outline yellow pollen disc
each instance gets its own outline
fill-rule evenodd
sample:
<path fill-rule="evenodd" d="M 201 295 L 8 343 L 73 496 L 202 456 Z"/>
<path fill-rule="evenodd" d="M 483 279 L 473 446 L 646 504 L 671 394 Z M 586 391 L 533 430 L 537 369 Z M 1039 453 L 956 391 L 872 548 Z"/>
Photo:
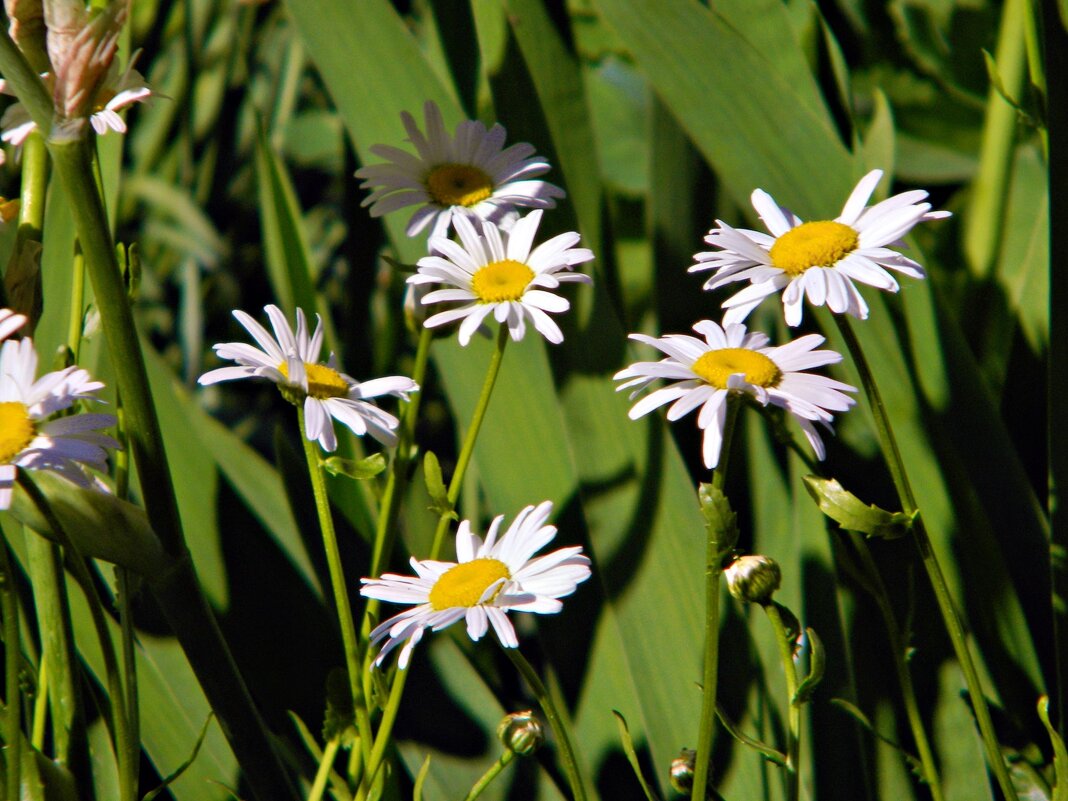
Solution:
<path fill-rule="evenodd" d="M 324 365 L 304 363 L 308 384 L 308 395 L 320 400 L 336 397 L 342 397 L 348 394 L 349 385 L 345 380 L 336 370 Z M 287 365 L 284 361 L 277 367 L 284 377 L 289 380 Z"/>
<path fill-rule="evenodd" d="M 98 91 L 93 104 L 92 113 L 97 113 L 105 110 L 108 103 L 118 94 L 109 88 L 101 87 Z"/>
<path fill-rule="evenodd" d="M 487 588 L 500 579 L 510 579 L 510 573 L 504 562 L 491 558 L 480 558 L 472 561 L 459 564 L 445 572 L 435 583 L 429 594 L 430 605 L 436 611 L 451 608 L 477 606 Z"/>
<path fill-rule="evenodd" d="M 31 443 L 36 434 L 35 426 L 28 413 L 27 407 L 19 402 L 1 402 L 0 407 L 0 464 L 8 464 Z"/>
<path fill-rule="evenodd" d="M 472 207 L 490 197 L 493 191 L 493 183 L 489 175 L 477 167 L 464 164 L 442 164 L 433 168 L 425 179 L 427 190 L 437 204 L 444 206 L 455 206 Z"/>
<path fill-rule="evenodd" d="M 481 303 L 489 303 L 520 300 L 535 274 L 526 264 L 510 259 L 489 263 L 477 271 L 472 278 L 472 289 Z"/>
<path fill-rule="evenodd" d="M 814 221 L 801 224 L 778 237 L 770 250 L 772 264 L 794 278 L 812 267 L 829 267 L 857 248 L 859 237 L 857 231 L 850 226 L 833 221 Z"/>
<path fill-rule="evenodd" d="M 729 377 L 736 374 L 742 374 L 748 383 L 766 388 L 777 386 L 782 378 L 782 373 L 776 364 L 768 357 L 755 351 L 743 348 L 725 348 L 707 352 L 697 359 L 691 368 L 693 372 L 709 384 L 720 389 L 727 389 Z"/>

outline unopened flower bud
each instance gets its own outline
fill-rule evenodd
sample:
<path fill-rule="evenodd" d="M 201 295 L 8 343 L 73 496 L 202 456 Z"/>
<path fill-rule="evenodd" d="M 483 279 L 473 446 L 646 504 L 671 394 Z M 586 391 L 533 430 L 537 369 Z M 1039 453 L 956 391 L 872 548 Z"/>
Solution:
<path fill-rule="evenodd" d="M 503 718 L 497 729 L 497 736 L 505 747 L 519 755 L 529 755 L 538 749 L 544 741 L 544 730 L 540 722 L 530 709 L 519 712 L 511 713 Z"/>
<path fill-rule="evenodd" d="M 670 784 L 678 793 L 689 796 L 692 791 L 695 770 L 696 750 L 683 748 L 679 756 L 672 760 L 670 771 Z"/>
<path fill-rule="evenodd" d="M 732 596 L 742 601 L 763 604 L 769 603 L 775 591 L 779 588 L 781 580 L 781 571 L 776 562 L 768 557 L 761 555 L 747 555 L 736 558 L 725 571 L 728 588 Z"/>

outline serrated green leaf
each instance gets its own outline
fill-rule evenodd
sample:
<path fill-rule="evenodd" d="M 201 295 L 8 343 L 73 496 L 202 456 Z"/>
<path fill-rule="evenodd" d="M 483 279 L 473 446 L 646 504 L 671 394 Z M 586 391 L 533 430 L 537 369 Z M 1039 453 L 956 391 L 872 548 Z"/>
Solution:
<path fill-rule="evenodd" d="M 340 739 L 342 747 L 350 748 L 356 739 L 355 719 L 351 689 L 345 669 L 335 668 L 327 675 L 326 690 L 326 702 L 322 735 L 324 741 L 328 742 L 336 738 Z"/>
<path fill-rule="evenodd" d="M 447 489 L 444 483 L 440 464 L 435 453 L 429 450 L 424 453 L 423 469 L 427 492 L 431 500 L 430 510 L 439 515 L 450 515 L 458 519 L 456 513 L 448 499 Z"/>
<path fill-rule="evenodd" d="M 808 674 L 799 686 L 792 700 L 793 705 L 802 705 L 808 703 L 814 691 L 823 678 L 826 665 L 826 656 L 822 642 L 812 627 L 806 627 L 810 652 L 810 669 Z"/>
<path fill-rule="evenodd" d="M 736 514 L 732 509 L 729 500 L 721 490 L 709 483 L 700 483 L 698 493 L 702 516 L 705 521 L 706 531 L 710 541 L 715 542 L 720 556 L 725 557 L 734 549 L 739 537 Z"/>
<path fill-rule="evenodd" d="M 377 453 L 358 460 L 348 459 L 337 456 L 327 457 L 322 463 L 326 471 L 335 476 L 340 475 L 356 480 L 365 480 L 373 478 L 385 470 L 386 466 L 386 460 L 384 454 Z"/>
<path fill-rule="evenodd" d="M 631 767 L 648 801 L 657 801 L 656 797 L 643 775 L 641 767 L 626 720 L 622 714 L 616 710 L 611 711 L 616 720 L 624 752 Z"/>
<path fill-rule="evenodd" d="M 906 535 L 911 528 L 912 517 L 902 512 L 888 512 L 874 505 L 867 505 L 847 490 L 835 479 L 825 479 L 815 476 L 806 476 L 804 480 L 806 488 L 823 512 L 845 529 L 862 533 L 868 536 L 889 539 L 895 539 Z"/>

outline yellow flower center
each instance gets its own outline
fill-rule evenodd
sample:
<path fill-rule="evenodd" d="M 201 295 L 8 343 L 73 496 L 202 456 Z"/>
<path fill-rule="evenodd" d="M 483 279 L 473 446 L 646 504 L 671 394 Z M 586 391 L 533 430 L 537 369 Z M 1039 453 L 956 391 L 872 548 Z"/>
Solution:
<path fill-rule="evenodd" d="M 14 460 L 32 441 L 36 435 L 34 423 L 29 416 L 27 407 L 19 402 L 0 402 L 0 464 L 7 464 Z"/>
<path fill-rule="evenodd" d="M 472 207 L 490 197 L 493 191 L 493 180 L 481 169 L 472 165 L 447 163 L 435 167 L 430 171 L 425 180 L 427 190 L 438 205 Z"/>
<path fill-rule="evenodd" d="M 857 248 L 859 237 L 857 231 L 850 226 L 833 221 L 814 221 L 801 224 L 778 237 L 770 250 L 772 264 L 794 278 L 812 267 L 829 267 Z"/>
<path fill-rule="evenodd" d="M 478 605 L 486 589 L 498 580 L 510 578 L 510 573 L 506 565 L 497 559 L 489 558 L 480 558 L 469 562 L 461 563 L 450 569 L 437 579 L 429 594 L 429 602 L 432 608 L 437 611 L 449 608 L 470 607 Z"/>
<path fill-rule="evenodd" d="M 97 91 L 91 113 L 98 113 L 105 110 L 108 104 L 117 94 L 114 90 L 107 87 L 102 86 Z"/>
<path fill-rule="evenodd" d="M 693 372 L 709 384 L 720 389 L 727 389 L 729 377 L 736 374 L 742 374 L 748 383 L 766 388 L 777 386 L 782 378 L 782 372 L 773 360 L 758 352 L 743 348 L 725 348 L 707 352 L 697 359 L 691 368 Z"/>
<path fill-rule="evenodd" d="M 472 289 L 481 303 L 489 303 L 520 300 L 528 285 L 535 275 L 532 269 L 524 263 L 509 259 L 488 264 L 477 271 L 472 278 Z"/>
<path fill-rule="evenodd" d="M 349 390 L 349 384 L 336 370 L 324 365 L 304 363 L 308 386 L 308 395 L 320 400 L 336 397 L 342 397 L 347 395 Z M 293 387 L 279 386 L 282 393 L 290 402 L 298 403 L 304 400 L 302 396 L 295 400 L 285 391 Z M 289 377 L 286 362 L 282 362 L 277 368 L 288 381 Z"/>

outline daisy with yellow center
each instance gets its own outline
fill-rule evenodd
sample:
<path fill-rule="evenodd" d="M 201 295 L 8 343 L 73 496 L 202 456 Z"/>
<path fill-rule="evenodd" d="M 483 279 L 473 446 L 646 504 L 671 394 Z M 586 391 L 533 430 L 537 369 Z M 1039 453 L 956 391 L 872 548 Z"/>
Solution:
<path fill-rule="evenodd" d="M 0 511 L 10 508 L 18 469 L 31 470 L 50 470 L 82 486 L 102 486 L 82 466 L 102 468 L 106 465 L 106 448 L 120 447 L 116 441 L 98 430 L 115 424 L 115 417 L 105 414 L 74 414 L 49 420 L 56 413 L 68 409 L 78 400 L 94 400 L 104 384 L 92 380 L 87 371 L 73 366 L 36 378 L 38 359 L 32 340 L 6 341 L 0 350 Z M 0 313 L 0 329 L 18 315 Z"/>
<path fill-rule="evenodd" d="M 542 210 L 535 210 L 516 222 L 510 233 L 501 231 L 495 224 L 467 215 L 456 215 L 454 223 L 462 245 L 443 237 L 432 237 L 429 244 L 433 255 L 419 259 L 417 273 L 407 280 L 413 285 L 444 284 L 450 287 L 429 292 L 422 299 L 423 304 L 458 301 L 465 305 L 432 315 L 423 323 L 428 329 L 462 319 L 458 337 L 461 345 L 466 346 L 475 332 L 490 315 L 499 323 L 507 327 L 514 342 L 523 339 L 528 319 L 546 339 L 555 344 L 562 342 L 563 334 L 548 313 L 559 313 L 569 309 L 569 301 L 550 292 L 566 282 L 591 282 L 589 276 L 569 271 L 572 266 L 592 260 L 594 256 L 589 249 L 572 247 L 579 242 L 579 234 L 572 232 L 559 235 L 532 249 L 532 245 L 542 216 Z"/>
<path fill-rule="evenodd" d="M 394 432 L 399 424 L 398 419 L 367 400 L 382 395 L 393 395 L 407 401 L 408 393 L 418 389 L 418 385 L 408 377 L 392 376 L 360 382 L 340 371 L 333 353 L 326 364 L 318 363 L 323 341 L 323 324 L 320 317 L 315 330 L 310 336 L 304 314 L 299 308 L 296 314 L 297 324 L 295 333 L 279 308 L 269 304 L 265 309 L 274 331 L 274 336 L 245 312 L 235 309 L 234 315 L 261 348 L 238 342 L 217 344 L 214 349 L 219 358 L 236 361 L 239 366 L 225 367 L 210 371 L 199 378 L 200 385 L 245 378 L 265 378 L 275 383 L 286 401 L 303 408 L 305 419 L 305 433 L 309 441 L 317 441 L 325 451 L 335 451 L 337 442 L 332 419 L 345 424 L 357 435 L 369 434 L 384 445 L 393 446 L 398 441 Z"/>
<path fill-rule="evenodd" d="M 822 336 L 811 334 L 777 347 L 768 347 L 768 336 L 759 332 L 747 333 L 745 325 L 738 323 L 723 326 L 705 319 L 692 327 L 704 340 L 688 335 L 668 335 L 658 338 L 633 333 L 630 338 L 649 345 L 667 355 L 657 362 L 636 362 L 613 377 L 624 382 L 617 390 L 632 388 L 631 399 L 659 378 L 674 382 L 652 392 L 636 403 L 628 414 L 632 420 L 671 402 L 666 418 L 672 422 L 700 407 L 697 424 L 703 431 L 703 461 L 708 468 L 715 468 L 719 461 L 729 392 L 745 393 L 762 405 L 780 406 L 795 418 L 819 459 L 824 459 L 825 451 L 816 424 L 831 430 L 832 413 L 847 411 L 856 402 L 843 392 L 856 392 L 856 388 L 827 377 L 803 372 L 807 369 L 841 362 L 842 356 L 835 351 L 815 349 L 825 341 Z"/>
<path fill-rule="evenodd" d="M 416 236 L 429 225 L 433 236 L 446 236 L 455 212 L 466 211 L 498 223 L 515 216 L 516 208 L 552 208 L 565 193 L 553 184 L 534 179 L 550 170 L 548 162 L 536 156 L 533 146 L 521 142 L 505 148 L 506 130 L 497 123 L 488 131 L 482 122 L 468 120 L 461 122 L 452 137 L 445 128 L 441 112 L 435 103 L 428 100 L 424 107 L 426 135 L 421 131 L 410 113 L 402 112 L 402 121 L 417 155 L 389 145 L 374 145 L 369 150 L 387 162 L 363 167 L 355 173 L 363 181 L 361 188 L 374 189 L 361 205 L 370 206 L 371 215 L 377 217 L 408 206 L 418 206 L 407 227 L 407 236 Z"/>
<path fill-rule="evenodd" d="M 376 579 L 362 578 L 361 595 L 389 602 L 415 605 L 378 625 L 371 633 L 372 644 L 386 641 L 374 664 L 379 667 L 392 650 L 403 644 L 397 667 L 407 668 L 411 654 L 426 629 L 441 630 L 464 618 L 471 640 L 479 641 L 491 625 L 502 647 L 517 648 L 518 639 L 506 612 L 513 611 L 553 614 L 562 610 L 561 598 L 571 595 L 590 575 L 590 562 L 579 546 L 566 547 L 537 558 L 532 557 L 555 537 L 557 528 L 547 523 L 554 507 L 549 500 L 535 506 L 527 506 L 518 514 L 499 541 L 497 535 L 505 516 L 497 516 L 490 525 L 485 541 L 471 531 L 470 521 L 461 521 L 456 536 L 457 562 L 410 559 L 415 576 L 386 574 Z"/>
<path fill-rule="evenodd" d="M 714 270 L 715 274 L 703 285 L 708 291 L 734 282 L 749 281 L 749 285 L 723 303 L 725 325 L 743 321 L 765 298 L 781 291 L 787 325 L 796 326 L 801 322 L 804 297 L 815 306 L 827 305 L 833 311 L 866 320 L 869 310 L 854 281 L 892 292 L 898 292 L 898 284 L 887 268 L 920 280 L 926 276 L 921 265 L 891 248 L 906 248 L 901 241 L 917 223 L 951 216 L 948 211 L 932 211 L 925 190 L 903 192 L 868 208 L 867 203 L 883 173 L 875 169 L 859 181 L 836 220 L 803 222 L 761 189 L 754 191 L 750 200 L 771 234 L 745 229 L 736 229 L 717 219 L 717 227 L 709 232 L 704 241 L 721 250 L 698 253 L 690 272 Z"/>

